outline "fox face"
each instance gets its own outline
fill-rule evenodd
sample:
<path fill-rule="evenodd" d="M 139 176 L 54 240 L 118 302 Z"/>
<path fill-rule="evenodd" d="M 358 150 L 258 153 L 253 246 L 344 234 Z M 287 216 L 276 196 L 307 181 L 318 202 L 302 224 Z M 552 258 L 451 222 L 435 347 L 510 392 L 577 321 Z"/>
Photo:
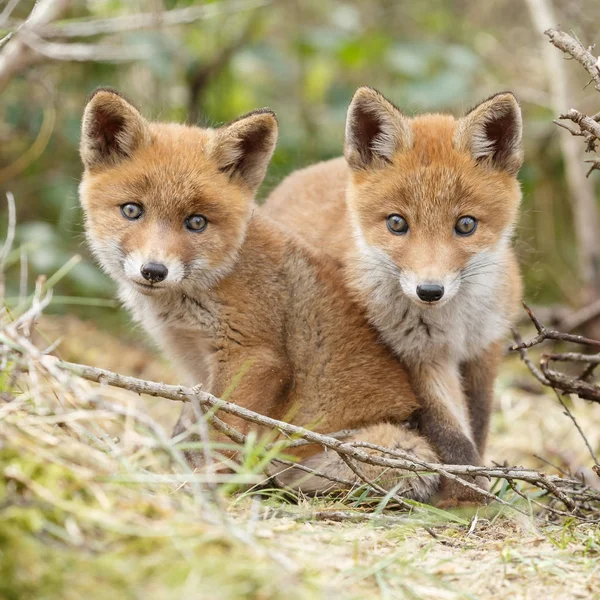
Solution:
<path fill-rule="evenodd" d="M 347 202 L 363 270 L 374 280 L 385 281 L 385 286 L 397 285 L 402 295 L 424 310 L 441 307 L 464 295 L 479 296 L 494 288 L 494 284 L 505 268 L 504 255 L 509 246 L 521 196 L 516 176 L 522 161 L 520 108 L 511 93 L 499 94 L 487 100 L 460 119 L 445 115 L 427 115 L 409 119 L 375 90 L 364 87 L 356 92 L 348 112 L 345 154 L 351 173 Z"/>
<path fill-rule="evenodd" d="M 87 233 L 93 251 L 105 271 L 123 287 L 146 295 L 206 289 L 231 270 L 244 239 L 253 204 L 254 193 L 262 181 L 277 139 L 277 123 L 274 113 L 266 109 L 253 112 L 217 130 L 149 122 L 126 100 L 115 91 L 100 89 L 92 95 L 84 111 L 80 151 L 85 169 L 80 188 L 80 199 L 85 212 Z"/>

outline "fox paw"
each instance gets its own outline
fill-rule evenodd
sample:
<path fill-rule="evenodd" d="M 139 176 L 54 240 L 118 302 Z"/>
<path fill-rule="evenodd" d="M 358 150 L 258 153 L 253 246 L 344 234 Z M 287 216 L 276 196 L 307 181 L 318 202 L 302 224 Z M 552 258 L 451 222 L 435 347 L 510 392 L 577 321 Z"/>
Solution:
<path fill-rule="evenodd" d="M 443 480 L 440 492 L 439 500 L 436 504 L 436 506 L 443 509 L 461 507 L 477 507 L 487 504 L 488 500 L 486 496 L 471 488 L 462 485 L 459 481 L 449 480 Z M 465 477 L 464 480 L 475 484 L 484 491 L 489 491 L 489 481 L 483 477 Z"/>

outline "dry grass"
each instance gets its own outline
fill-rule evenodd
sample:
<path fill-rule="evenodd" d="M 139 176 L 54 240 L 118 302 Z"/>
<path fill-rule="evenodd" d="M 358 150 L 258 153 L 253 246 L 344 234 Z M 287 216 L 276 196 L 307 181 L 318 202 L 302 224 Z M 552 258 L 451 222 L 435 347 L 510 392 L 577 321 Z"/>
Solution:
<path fill-rule="evenodd" d="M 285 501 L 279 493 L 231 493 L 232 485 L 219 488 L 216 505 L 207 486 L 189 485 L 194 479 L 179 462 L 178 450 L 165 441 L 180 407 L 174 403 L 139 397 L 123 391 L 96 387 L 71 377 L 58 382 L 47 373 L 23 372 L 13 383 L 8 380 L 9 364 L 0 381 L 0 389 L 13 392 L 0 407 L 0 598 L 107 598 L 111 593 L 120 598 L 447 598 L 600 598 L 599 528 L 566 519 L 558 521 L 536 513 L 529 518 L 492 506 L 473 515 L 432 510 L 422 515 L 385 512 L 377 518 L 365 520 L 373 506 L 355 498 Z M 572 473 L 592 466 L 583 443 L 554 397 L 518 391 L 512 383 L 528 376 L 517 360 L 507 360 L 500 380 L 488 459 L 554 471 L 534 454 Z M 138 343 L 120 341 L 74 319 L 45 318 L 38 328 L 46 341 L 64 335 L 57 352 L 64 358 L 158 380 L 176 380 L 164 361 Z M 600 410 L 575 400 L 574 411 L 594 448 L 600 449 Z M 236 477 L 257 477 L 250 468 Z"/>

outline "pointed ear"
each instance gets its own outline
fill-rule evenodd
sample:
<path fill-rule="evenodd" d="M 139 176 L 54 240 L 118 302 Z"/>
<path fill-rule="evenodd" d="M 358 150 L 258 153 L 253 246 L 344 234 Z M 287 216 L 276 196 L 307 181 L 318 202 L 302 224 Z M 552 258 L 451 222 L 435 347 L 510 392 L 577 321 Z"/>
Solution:
<path fill-rule="evenodd" d="M 466 116 L 459 120 L 454 139 L 455 147 L 470 152 L 475 160 L 498 170 L 505 171 L 515 176 L 523 163 L 522 132 L 522 119 L 520 107 L 512 92 L 504 92 L 493 96 L 471 110 Z"/>
<path fill-rule="evenodd" d="M 85 169 L 92 169 L 105 167 L 116 164 L 122 160 L 132 155 L 134 151 L 149 139 L 148 124 L 136 108 L 117 92 L 110 89 L 100 88 L 94 92 L 88 101 L 83 114 L 80 147 L 80 153 Z"/>
<path fill-rule="evenodd" d="M 412 133 L 408 121 L 396 107 L 377 91 L 367 86 L 363 86 L 357 90 L 353 97 L 347 113 L 344 154 L 350 167 L 355 170 L 381 167 L 390 162 L 396 152 L 412 147 Z"/>
<path fill-rule="evenodd" d="M 211 154 L 217 162 L 219 169 L 240 182 L 254 193 L 263 181 L 270 160 L 276 145 L 278 133 L 278 125 L 275 113 L 269 109 L 260 109 L 245 115 L 217 130 L 213 140 Z"/>

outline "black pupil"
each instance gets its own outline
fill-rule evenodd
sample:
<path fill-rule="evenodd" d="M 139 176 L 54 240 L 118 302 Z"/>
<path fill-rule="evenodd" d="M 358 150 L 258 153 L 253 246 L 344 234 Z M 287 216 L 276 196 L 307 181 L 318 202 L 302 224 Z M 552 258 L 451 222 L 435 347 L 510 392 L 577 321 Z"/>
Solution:
<path fill-rule="evenodd" d="M 472 229 L 474 222 L 472 218 L 464 218 L 459 221 L 459 229 L 463 232 L 468 232 Z"/>
<path fill-rule="evenodd" d="M 402 217 L 398 216 L 392 216 L 390 219 L 390 225 L 393 230 L 399 232 L 403 230 L 405 228 L 406 224 L 405 220 Z"/>
<path fill-rule="evenodd" d="M 139 208 L 137 205 L 133 204 L 126 204 L 124 208 L 125 214 L 129 217 L 136 217 L 140 214 Z"/>
<path fill-rule="evenodd" d="M 200 229 L 203 227 L 205 220 L 202 216 L 194 216 L 190 218 L 189 223 L 191 228 L 194 229 Z"/>

